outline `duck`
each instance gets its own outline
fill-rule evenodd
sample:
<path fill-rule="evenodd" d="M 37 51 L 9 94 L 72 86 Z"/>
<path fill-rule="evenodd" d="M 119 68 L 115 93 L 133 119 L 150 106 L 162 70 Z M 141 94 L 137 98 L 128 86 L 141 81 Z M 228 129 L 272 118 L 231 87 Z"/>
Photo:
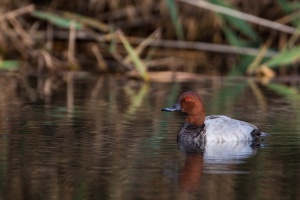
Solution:
<path fill-rule="evenodd" d="M 177 137 L 177 142 L 181 144 L 185 149 L 199 149 L 199 151 L 203 151 L 207 145 L 207 142 L 219 143 L 231 141 L 236 143 L 239 142 L 251 142 L 256 141 L 263 137 L 270 135 L 264 132 L 263 132 L 256 126 L 250 123 L 231 118 L 223 115 L 214 115 L 206 116 L 206 112 L 204 104 L 200 96 L 196 93 L 192 91 L 187 91 L 182 94 L 177 102 L 174 106 L 170 107 L 163 108 L 162 111 L 170 112 L 179 111 L 183 112 L 187 114 L 186 121 L 178 132 Z"/>

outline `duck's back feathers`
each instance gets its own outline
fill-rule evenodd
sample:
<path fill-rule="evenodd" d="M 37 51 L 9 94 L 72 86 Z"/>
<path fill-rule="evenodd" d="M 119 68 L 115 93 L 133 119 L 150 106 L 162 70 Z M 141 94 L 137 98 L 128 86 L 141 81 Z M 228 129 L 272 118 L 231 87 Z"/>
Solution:
<path fill-rule="evenodd" d="M 254 125 L 253 124 L 238 120 L 233 119 L 226 116 L 220 115 L 214 115 L 212 116 L 207 116 L 205 120 L 205 128 L 206 140 L 209 141 L 221 141 L 219 142 L 226 141 L 251 141 L 260 137 L 261 133 L 261 131 Z"/>

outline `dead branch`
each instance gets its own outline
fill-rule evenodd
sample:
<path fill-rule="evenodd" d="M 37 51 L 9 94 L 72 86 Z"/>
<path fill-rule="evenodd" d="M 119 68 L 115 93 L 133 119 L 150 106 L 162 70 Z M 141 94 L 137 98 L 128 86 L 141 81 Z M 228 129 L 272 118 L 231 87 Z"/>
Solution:
<path fill-rule="evenodd" d="M 33 12 L 35 10 L 35 6 L 32 4 L 30 5 L 29 5 L 25 7 L 20 8 L 13 11 L 10 11 L 6 13 L 0 15 L 0 22 L 6 18 L 14 18 L 18 16 Z"/>
<path fill-rule="evenodd" d="M 297 28 L 292 27 L 269 20 L 252 15 L 242 12 L 232 9 L 217 5 L 201 0 L 197 1 L 191 0 L 179 0 L 182 2 L 199 7 L 210 10 L 215 12 L 220 13 L 238 18 L 263 26 L 273 29 L 291 34 L 295 34 L 297 30 L 295 29 Z"/>

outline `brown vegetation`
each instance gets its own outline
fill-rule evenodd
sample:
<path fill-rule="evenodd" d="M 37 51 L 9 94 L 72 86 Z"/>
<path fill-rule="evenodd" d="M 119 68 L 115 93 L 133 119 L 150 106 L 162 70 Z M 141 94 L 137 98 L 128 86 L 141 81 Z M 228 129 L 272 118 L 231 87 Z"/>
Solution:
<path fill-rule="evenodd" d="M 298 16 L 297 12 L 292 9 L 292 3 L 287 1 L 286 8 L 278 2 L 264 0 L 258 4 L 253 4 L 247 1 L 234 1 L 229 3 L 225 1 L 217 0 L 206 1 L 172 0 L 165 1 L 161 0 L 137 2 L 132 0 L 120 1 L 78 1 L 68 4 L 60 1 L 42 2 L 34 4 L 30 1 L 2 1 L 2 14 L 0 20 L 0 57 L 2 61 L 0 68 L 11 69 L 19 69 L 19 67 L 27 72 L 38 74 L 46 71 L 55 72 L 63 70 L 83 70 L 103 72 L 135 72 L 145 80 L 149 80 L 148 71 L 178 71 L 198 73 L 213 75 L 236 74 L 242 75 L 249 74 L 261 74 L 272 78 L 274 73 L 269 69 L 285 65 L 290 66 L 298 60 L 297 36 L 295 27 L 291 26 Z M 271 49 L 281 51 L 285 60 L 281 59 L 272 59 L 277 52 Z M 289 74 L 292 70 L 280 70 L 280 74 Z M 19 62 L 10 63 L 11 60 Z"/>

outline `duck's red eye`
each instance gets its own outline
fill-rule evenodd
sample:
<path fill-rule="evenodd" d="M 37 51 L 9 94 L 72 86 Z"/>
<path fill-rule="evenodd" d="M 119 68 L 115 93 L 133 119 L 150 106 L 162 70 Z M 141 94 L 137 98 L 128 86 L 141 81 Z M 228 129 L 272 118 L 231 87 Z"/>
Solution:
<path fill-rule="evenodd" d="M 190 99 L 191 98 L 187 97 L 186 96 L 185 101 L 190 101 Z"/>

